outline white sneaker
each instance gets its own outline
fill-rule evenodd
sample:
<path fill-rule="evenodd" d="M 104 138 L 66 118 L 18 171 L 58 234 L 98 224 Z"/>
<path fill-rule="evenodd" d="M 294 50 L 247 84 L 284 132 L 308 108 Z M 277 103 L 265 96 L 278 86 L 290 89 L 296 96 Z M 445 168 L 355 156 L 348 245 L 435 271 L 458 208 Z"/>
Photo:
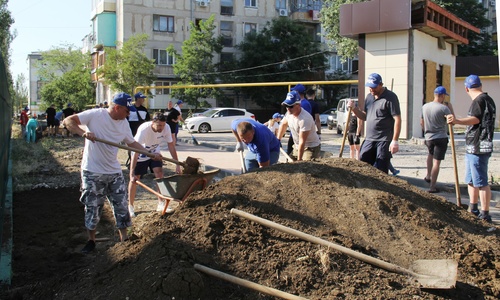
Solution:
<path fill-rule="evenodd" d="M 173 209 L 170 205 L 168 208 L 167 206 L 166 213 L 166 214 L 170 214 L 174 212 L 174 207 Z"/>
<path fill-rule="evenodd" d="M 128 206 L 130 217 L 136 217 L 134 209 L 134 206 L 132 205 L 130 205 Z"/>
<path fill-rule="evenodd" d="M 165 206 L 165 201 L 160 202 L 158 203 L 156 211 L 162 212 Z"/>

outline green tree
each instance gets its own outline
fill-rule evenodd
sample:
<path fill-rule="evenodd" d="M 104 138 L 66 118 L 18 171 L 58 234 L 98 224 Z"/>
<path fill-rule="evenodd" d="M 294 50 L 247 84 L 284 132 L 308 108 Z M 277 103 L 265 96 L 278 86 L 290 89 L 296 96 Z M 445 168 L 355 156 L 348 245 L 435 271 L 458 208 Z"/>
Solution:
<path fill-rule="evenodd" d="M 330 46 L 335 48 L 339 56 L 347 58 L 354 58 L 358 52 L 358 44 L 357 40 L 344 37 L 340 35 L 340 5 L 351 3 L 365 2 L 365 0 L 325 0 L 323 8 L 321 11 L 321 23 L 326 33 L 324 37 L 333 42 Z M 462 19 L 475 26 L 482 29 L 490 25 L 490 21 L 485 16 L 485 10 L 477 0 L 434 0 L 437 4 L 441 6 Z M 468 38 L 470 45 L 459 45 L 459 56 L 492 55 L 495 48 L 490 35 L 486 33 L 480 34 L 469 32 Z"/>
<path fill-rule="evenodd" d="M 261 32 L 248 34 L 242 42 L 236 47 L 242 52 L 240 58 L 237 62 L 237 71 L 227 72 L 227 77 L 236 82 L 300 81 L 315 80 L 324 80 L 323 72 L 326 68 L 326 61 L 325 52 L 321 50 L 320 44 L 314 41 L 312 35 L 304 34 L 306 30 L 304 26 L 287 18 L 277 18 L 266 24 Z M 263 108 L 278 107 L 286 96 L 287 87 L 254 87 L 241 90 Z"/>
<path fill-rule="evenodd" d="M 7 6 L 8 0 L 0 0 L 0 53 L 3 57 L 7 74 L 7 79 L 11 88 L 12 86 L 12 75 L 9 68 L 10 64 L 10 45 L 15 36 L 15 33 L 11 33 L 10 28 L 14 21 L 9 10 L 7 10 Z"/>
<path fill-rule="evenodd" d="M 42 60 L 38 61 L 38 74 L 43 83 L 40 93 L 41 97 L 41 110 L 53 104 L 60 108 L 64 107 L 68 103 L 73 103 L 76 110 L 84 109 L 86 105 L 95 102 L 95 92 L 90 75 L 90 55 L 83 53 L 73 45 L 64 45 L 47 51 L 41 52 Z"/>
<path fill-rule="evenodd" d="M 105 84 L 110 86 L 113 90 L 120 91 L 133 95 L 135 87 L 140 86 L 148 86 L 152 84 L 156 78 L 153 72 L 155 67 L 154 60 L 150 59 L 145 55 L 144 50 L 148 36 L 147 34 L 139 34 L 133 36 L 122 44 L 118 49 L 110 48 L 106 48 L 106 61 L 103 67 L 98 69 L 98 76 L 103 76 Z"/>
<path fill-rule="evenodd" d="M 216 65 L 214 62 L 214 56 L 220 54 L 222 50 L 222 37 L 214 37 L 215 27 L 214 23 L 215 15 L 211 15 L 207 20 L 196 23 L 190 22 L 190 35 L 188 39 L 184 41 L 181 47 L 182 53 L 178 53 L 172 44 L 166 49 L 169 54 L 173 55 L 175 60 L 174 69 L 174 74 L 179 76 L 180 80 L 176 85 L 205 84 L 213 84 L 217 79 L 218 75 Z M 211 88 L 205 88 L 203 89 L 174 89 L 172 93 L 172 97 L 181 98 L 186 102 L 196 108 L 201 106 L 199 100 L 201 98 L 214 98 L 220 101 L 224 101 L 224 97 L 222 93 L 219 89 Z"/>
<path fill-rule="evenodd" d="M 27 105 L 29 101 L 28 96 L 28 89 L 26 85 L 26 78 L 23 72 L 17 76 L 17 77 L 14 84 L 14 91 L 11 98 L 13 107 L 15 112 L 19 110 L 21 110 Z"/>

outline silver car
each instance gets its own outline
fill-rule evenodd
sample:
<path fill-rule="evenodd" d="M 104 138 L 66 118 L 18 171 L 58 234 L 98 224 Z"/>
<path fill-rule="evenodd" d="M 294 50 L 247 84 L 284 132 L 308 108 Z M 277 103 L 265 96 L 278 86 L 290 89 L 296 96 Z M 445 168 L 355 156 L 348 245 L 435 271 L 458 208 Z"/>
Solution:
<path fill-rule="evenodd" d="M 237 119 L 246 118 L 255 119 L 254 114 L 249 112 L 244 109 L 236 108 L 213 108 L 208 110 L 199 116 L 187 118 L 185 122 L 184 128 L 191 132 L 206 133 L 210 131 L 231 131 L 231 125 L 232 121 Z"/>

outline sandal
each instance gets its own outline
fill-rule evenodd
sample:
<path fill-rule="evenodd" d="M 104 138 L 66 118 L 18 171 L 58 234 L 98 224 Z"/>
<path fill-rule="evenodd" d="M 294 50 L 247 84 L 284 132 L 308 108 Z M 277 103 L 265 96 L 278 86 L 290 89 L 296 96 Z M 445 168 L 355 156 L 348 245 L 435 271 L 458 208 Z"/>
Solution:
<path fill-rule="evenodd" d="M 440 191 L 436 188 L 432 189 L 429 189 L 428 192 L 431 193 L 437 193 Z"/>
<path fill-rule="evenodd" d="M 424 181 L 428 183 L 432 182 L 431 181 L 431 180 L 425 177 L 424 176 Z"/>

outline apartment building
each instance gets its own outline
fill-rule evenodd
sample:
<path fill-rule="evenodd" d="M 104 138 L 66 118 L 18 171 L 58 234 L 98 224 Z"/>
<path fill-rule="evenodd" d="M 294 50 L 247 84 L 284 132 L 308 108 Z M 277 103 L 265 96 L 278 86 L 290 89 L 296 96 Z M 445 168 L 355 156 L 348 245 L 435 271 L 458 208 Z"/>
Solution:
<path fill-rule="evenodd" d="M 149 34 L 149 39 L 146 44 L 145 55 L 155 60 L 156 66 L 154 72 L 157 77 L 154 86 L 169 86 L 176 83 L 177 79 L 173 72 L 174 58 L 165 51 L 170 44 L 180 53 L 183 41 L 189 38 L 191 21 L 195 24 L 200 21 L 208 19 L 210 15 L 215 15 L 215 23 L 219 34 L 224 37 L 224 46 L 222 54 L 215 59 L 220 61 L 231 60 L 236 57 L 237 52 L 234 46 L 243 41 L 245 34 L 252 32 L 258 32 L 268 22 L 277 17 L 286 17 L 301 22 L 306 28 L 307 34 L 311 34 L 318 42 L 323 42 L 320 35 L 321 31 L 319 12 L 322 7 L 322 1 L 308 0 L 276 0 L 272 1 L 260 0 L 205 0 L 175 1 L 121 0 L 92 0 L 92 16 L 93 32 L 89 35 L 87 44 L 92 47 L 93 64 L 92 77 L 97 86 L 97 102 L 109 101 L 113 92 L 97 78 L 96 71 L 105 61 L 105 47 L 116 47 L 115 41 L 122 43 L 134 35 L 144 33 Z M 149 103 L 150 108 L 164 108 L 170 99 L 170 89 L 165 88 L 151 90 L 154 96 Z M 213 99 L 211 105 L 217 105 Z"/>

